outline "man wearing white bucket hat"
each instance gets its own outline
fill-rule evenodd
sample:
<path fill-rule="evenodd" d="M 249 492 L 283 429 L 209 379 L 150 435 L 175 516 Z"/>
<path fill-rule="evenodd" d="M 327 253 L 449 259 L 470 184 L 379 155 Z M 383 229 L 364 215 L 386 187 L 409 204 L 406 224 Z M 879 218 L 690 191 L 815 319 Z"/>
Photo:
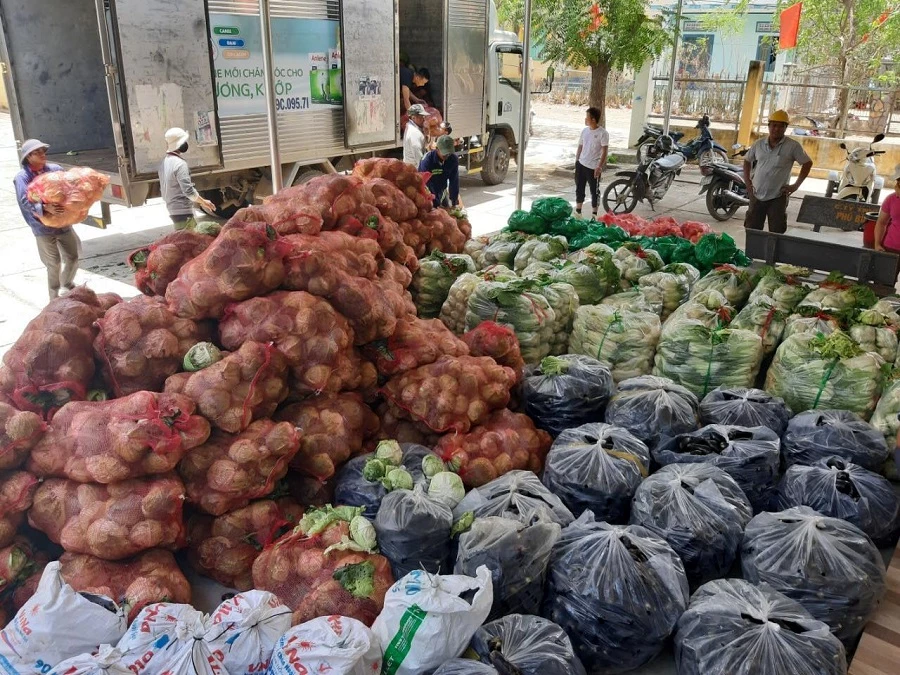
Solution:
<path fill-rule="evenodd" d="M 886 197 L 881 207 L 875 228 L 875 239 L 874 246 L 876 250 L 882 251 L 886 250 L 896 253 L 900 253 L 900 164 L 898 164 L 890 176 L 893 183 L 893 192 Z"/>
<path fill-rule="evenodd" d="M 161 193 L 176 230 L 193 229 L 196 225 L 193 213 L 193 204 L 197 204 L 211 212 L 215 212 L 215 205 L 201 196 L 193 185 L 188 165 L 182 156 L 188 149 L 189 134 L 183 129 L 174 127 L 165 132 L 167 152 L 159 170 L 159 176 Z"/>

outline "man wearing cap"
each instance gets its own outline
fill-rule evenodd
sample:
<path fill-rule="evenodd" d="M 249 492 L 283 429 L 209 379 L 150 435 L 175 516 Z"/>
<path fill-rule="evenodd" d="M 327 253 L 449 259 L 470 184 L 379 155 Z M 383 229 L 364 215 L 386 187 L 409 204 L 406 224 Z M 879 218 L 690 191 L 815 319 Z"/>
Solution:
<path fill-rule="evenodd" d="M 427 172 L 431 174 L 426 186 L 434 197 L 433 202 L 434 209 L 443 206 L 457 207 L 459 203 L 459 166 L 458 159 L 454 151 L 454 140 L 448 135 L 442 135 L 437 140 L 435 149 L 428 152 L 421 161 L 418 168 L 419 172 Z"/>
<path fill-rule="evenodd" d="M 39 219 L 45 214 L 55 215 L 62 212 L 62 206 L 51 204 L 31 203 L 27 197 L 27 187 L 36 176 L 44 173 L 63 170 L 59 165 L 47 163 L 46 152 L 49 146 L 37 139 L 29 139 L 24 142 L 20 151 L 20 161 L 22 168 L 14 178 L 14 186 L 22 215 L 35 236 L 40 259 L 46 268 L 49 296 L 51 300 L 57 297 L 61 288 L 72 289 L 75 275 L 78 268 L 80 242 L 72 227 L 60 228 L 51 228 L 44 225 Z"/>
<path fill-rule="evenodd" d="M 197 203 L 211 212 L 215 212 L 215 205 L 201 196 L 193 185 L 188 165 L 181 155 L 187 151 L 189 135 L 185 130 L 177 127 L 168 130 L 165 134 L 167 153 L 159 169 L 159 177 L 161 193 L 176 230 L 193 229 L 196 225 L 193 213 L 193 204 Z"/>
<path fill-rule="evenodd" d="M 800 187 L 812 168 L 812 161 L 799 142 L 784 136 L 790 119 L 785 110 L 778 110 L 770 115 L 768 122 L 769 135 L 755 142 L 747 153 L 743 163 L 743 172 L 750 203 L 745 218 L 745 228 L 763 230 L 767 218 L 770 232 L 783 234 L 787 228 L 787 206 L 790 196 Z M 794 183 L 790 183 L 791 173 L 794 161 L 801 165 L 799 176 Z"/>
<path fill-rule="evenodd" d="M 429 114 L 421 104 L 414 104 L 408 109 L 409 119 L 405 131 L 403 141 L 403 161 L 418 168 L 425 154 L 425 149 L 426 141 L 423 129 L 424 129 L 425 118 Z"/>

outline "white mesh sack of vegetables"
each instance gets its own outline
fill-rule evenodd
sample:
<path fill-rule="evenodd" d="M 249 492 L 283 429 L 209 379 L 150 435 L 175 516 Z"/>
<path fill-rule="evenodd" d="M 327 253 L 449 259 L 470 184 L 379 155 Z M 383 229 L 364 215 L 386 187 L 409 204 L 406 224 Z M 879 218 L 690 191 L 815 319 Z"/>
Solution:
<path fill-rule="evenodd" d="M 728 573 L 736 557 L 745 527 L 752 517 L 751 505 L 737 483 L 723 470 L 708 464 L 673 464 L 666 466 L 643 481 L 636 491 L 632 504 L 631 523 L 639 525 L 667 541 L 683 560 L 686 573 L 693 588 Z"/>
<path fill-rule="evenodd" d="M 414 301 L 420 318 L 437 318 L 453 284 L 459 276 L 465 273 L 474 273 L 476 269 L 475 264 L 470 256 L 463 254 L 445 254 L 439 251 L 434 251 L 426 258 L 419 259 L 419 267 L 414 276 L 411 289 Z"/>
<path fill-rule="evenodd" d="M 483 565 L 490 569 L 493 583 L 494 599 L 489 619 L 518 613 L 533 614 L 540 611 L 547 565 L 553 547 L 559 538 L 561 527 L 558 523 L 541 520 L 528 524 L 502 517 L 491 516 L 474 519 L 468 529 L 459 535 L 454 573 L 474 576 L 478 568 Z M 466 524 L 463 519 L 461 526 Z"/>
<path fill-rule="evenodd" d="M 759 587 L 741 579 L 724 579 L 708 582 L 695 592 L 688 608 L 679 620 L 675 640 L 676 667 L 679 675 L 704 675 L 708 673 L 751 673 L 758 675 L 845 675 L 847 664 L 844 647 L 824 623 L 813 618 L 799 603 L 768 587 Z"/>
<path fill-rule="evenodd" d="M 593 511 L 598 520 L 616 524 L 627 524 L 633 496 L 639 484 L 650 472 L 650 453 L 645 444 L 623 428 L 601 423 L 593 423 L 563 431 L 551 447 L 542 480 L 545 486 L 560 498 L 575 515 L 587 510 Z"/>
<path fill-rule="evenodd" d="M 637 242 L 627 242 L 617 249 L 612 257 L 620 272 L 623 284 L 637 285 L 640 278 L 664 268 L 664 263 L 657 251 L 642 248 Z"/>
<path fill-rule="evenodd" d="M 484 268 L 494 265 L 503 265 L 511 269 L 514 268 L 516 255 L 523 244 L 533 237 L 523 233 L 508 231 L 491 236 L 489 242 L 482 252 Z"/>
<path fill-rule="evenodd" d="M 704 291 L 715 290 L 723 294 L 731 307 L 740 308 L 746 302 L 753 288 L 751 277 L 747 271 L 730 265 L 722 265 L 715 268 L 705 276 L 695 283 L 691 291 L 691 298 Z"/>
<path fill-rule="evenodd" d="M 555 271 L 550 274 L 555 281 L 571 284 L 575 289 L 581 305 L 597 304 L 605 297 L 619 290 L 620 274 L 610 254 L 599 256 L 577 261 L 573 260 L 562 265 Z"/>
<path fill-rule="evenodd" d="M 848 331 L 850 337 L 854 339 L 864 352 L 876 352 L 887 362 L 892 364 L 896 360 L 898 352 L 898 344 L 897 331 L 900 326 L 900 317 L 893 312 L 885 313 L 872 308 L 858 311 L 850 324 Z"/>
<path fill-rule="evenodd" d="M 672 436 L 699 428 L 699 400 L 692 392 L 668 379 L 648 375 L 629 379 L 619 383 L 617 392 L 610 401 L 606 411 L 605 423 L 624 428 L 650 447 L 654 446 L 662 436 Z"/>
<path fill-rule="evenodd" d="M 641 289 L 653 288 L 659 291 L 662 297 L 662 319 L 667 318 L 675 309 L 686 301 L 693 286 L 699 278 L 699 271 L 693 266 L 683 263 L 672 263 L 655 272 L 651 273 L 640 278 L 638 284 Z"/>
<path fill-rule="evenodd" d="M 678 463 L 704 463 L 719 467 L 732 477 L 744 493 L 756 512 L 768 509 L 779 472 L 781 459 L 780 450 L 781 443 L 779 435 L 767 427 L 758 426 L 753 428 L 713 424 L 696 431 L 664 439 L 653 450 L 652 456 L 655 462 L 662 466 Z"/>
<path fill-rule="evenodd" d="M 734 318 L 728 326 L 733 329 L 747 330 L 756 334 L 761 338 L 764 356 L 768 356 L 774 353 L 782 339 L 787 318 L 787 314 L 777 308 L 775 301 L 771 297 L 760 295 L 751 298 L 739 313 Z"/>
<path fill-rule="evenodd" d="M 795 335 L 784 341 L 778 349 L 767 373 L 765 389 L 775 395 L 782 397 L 795 413 L 819 409 L 836 409 L 852 411 L 867 419 L 872 415 L 881 392 L 883 359 L 875 353 L 866 353 L 845 333 L 838 331 L 828 336 L 808 334 Z"/>
<path fill-rule="evenodd" d="M 568 249 L 568 242 L 564 236 L 543 234 L 524 242 L 516 253 L 513 263 L 513 269 L 517 272 L 523 271 L 531 264 L 537 262 L 545 262 L 565 259 Z"/>
<path fill-rule="evenodd" d="M 470 511 L 475 518 L 494 516 L 507 518 L 528 524 L 542 520 L 565 526 L 574 521 L 574 516 L 559 498 L 545 487 L 534 473 L 527 471 L 512 471 L 480 487 L 470 490 L 454 509 L 454 516 L 457 520 Z"/>
<path fill-rule="evenodd" d="M 853 645 L 885 591 L 885 570 L 881 555 L 867 535 L 847 521 L 825 516 L 806 506 L 799 506 L 775 513 L 764 512 L 754 517 L 747 526 L 741 549 L 742 576 L 754 585 L 766 584 L 800 603 L 813 617 L 827 624 L 835 635 L 847 646 Z"/>
<path fill-rule="evenodd" d="M 796 506 L 807 506 L 824 515 L 842 519 L 855 525 L 872 539 L 877 546 L 889 546 L 893 544 L 900 524 L 900 501 L 891 484 L 885 477 L 838 457 L 831 457 L 815 461 L 811 466 L 796 465 L 789 467 L 777 490 L 777 510 L 785 509 Z"/>
<path fill-rule="evenodd" d="M 701 424 L 719 424 L 748 427 L 764 426 L 772 430 L 780 437 L 784 432 L 793 414 L 782 398 L 773 396 L 762 390 L 751 388 L 732 388 L 720 387 L 706 394 L 700 405 Z"/>
<path fill-rule="evenodd" d="M 784 312 L 792 312 L 811 290 L 810 286 L 802 282 L 798 277 L 808 275 L 812 271 L 801 268 L 782 269 L 765 266 L 757 272 L 754 280 L 755 286 L 750 296 L 750 301 L 759 296 L 767 296 L 773 299 L 777 308 Z"/>
<path fill-rule="evenodd" d="M 534 292 L 544 297 L 553 310 L 554 318 L 551 324 L 550 355 L 557 356 L 566 353 L 576 311 L 579 305 L 578 296 L 573 286 L 567 283 L 553 281 L 546 274 L 536 277 L 537 284 L 534 288 Z"/>
<path fill-rule="evenodd" d="M 521 394 L 525 413 L 534 420 L 535 424 L 555 437 L 563 431 L 591 422 L 602 420 L 607 404 L 615 389 L 612 374 L 606 366 L 592 357 L 576 354 L 568 354 L 558 357 L 546 357 L 537 365 L 526 367 Z"/>
<path fill-rule="evenodd" d="M 617 309 L 635 312 L 647 312 L 661 316 L 663 309 L 663 298 L 662 293 L 656 286 L 640 286 L 630 290 L 618 292 L 605 297 L 599 304 Z"/>
<path fill-rule="evenodd" d="M 782 450 L 786 466 L 797 464 L 810 465 L 819 460 L 834 456 L 839 457 L 873 471 L 878 471 L 891 453 L 880 432 L 854 413 L 844 410 L 817 410 L 799 414 L 790 421 L 783 436 Z"/>
<path fill-rule="evenodd" d="M 476 654 L 482 662 L 494 665 L 504 673 L 518 673 L 522 675 L 586 675 L 584 667 L 575 653 L 568 635 L 560 626 L 542 617 L 520 614 L 511 614 L 484 624 L 475 634 L 470 644 L 470 650 Z"/>
<path fill-rule="evenodd" d="M 374 523 L 381 553 L 390 560 L 394 578 L 401 578 L 416 568 L 435 574 L 448 569 L 449 565 L 453 519 L 451 509 L 444 504 L 429 497 L 422 486 L 411 489 L 401 489 L 390 492 L 383 498 Z"/>
<path fill-rule="evenodd" d="M 451 331 L 458 335 L 462 335 L 466 329 L 466 314 L 469 298 L 477 285 L 483 280 L 480 276 L 470 273 L 462 273 L 453 283 L 448 291 L 448 295 L 441 308 L 439 318 Z"/>
<path fill-rule="evenodd" d="M 877 302 L 877 297 L 872 289 L 866 286 L 848 283 L 840 273 L 834 272 L 817 288 L 809 292 L 806 296 L 797 306 L 797 312 L 812 311 L 839 312 L 846 310 L 872 307 Z"/>
<path fill-rule="evenodd" d="M 574 262 L 594 262 L 606 256 L 612 257 L 615 253 L 615 249 L 601 242 L 595 242 L 589 245 L 571 253 L 568 258 Z"/>
<path fill-rule="evenodd" d="M 564 529 L 551 557 L 542 615 L 553 621 L 568 633 L 577 654 L 588 672 L 594 674 L 615 674 L 631 671 L 649 662 L 661 651 L 688 602 L 688 585 L 682 561 L 667 543 L 640 526 L 617 526 L 595 521 L 593 513 L 585 512 L 579 519 Z"/>
<path fill-rule="evenodd" d="M 576 312 L 568 352 L 592 357 L 610 369 L 614 382 L 620 382 L 650 373 L 661 332 L 660 320 L 658 314 L 647 312 L 637 312 L 604 305 L 580 306 Z"/>
<path fill-rule="evenodd" d="M 837 317 L 824 312 L 816 312 L 808 317 L 798 313 L 791 314 L 786 320 L 784 330 L 782 336 L 782 343 L 795 334 L 809 333 L 815 335 L 820 333 L 827 336 L 841 329 L 841 324 Z"/>
<path fill-rule="evenodd" d="M 480 236 L 468 240 L 464 246 L 463 253 L 470 256 L 475 264 L 477 270 L 485 268 L 484 259 L 484 250 L 490 242 L 490 236 Z"/>
<path fill-rule="evenodd" d="M 892 449 L 897 446 L 898 429 L 900 431 L 900 377 L 900 371 L 894 370 L 895 374 L 891 381 L 886 385 L 870 421 L 872 426 L 884 435 L 887 446 Z"/>

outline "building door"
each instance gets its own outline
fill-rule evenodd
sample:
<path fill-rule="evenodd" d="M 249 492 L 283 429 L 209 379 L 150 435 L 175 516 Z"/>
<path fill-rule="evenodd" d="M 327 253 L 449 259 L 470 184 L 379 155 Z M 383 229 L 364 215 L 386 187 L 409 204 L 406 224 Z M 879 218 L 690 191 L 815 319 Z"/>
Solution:
<path fill-rule="evenodd" d="M 756 60 L 761 61 L 765 66 L 765 72 L 774 72 L 775 64 L 777 53 L 777 45 L 778 35 L 763 35 L 758 38 L 758 44 L 756 56 Z"/>

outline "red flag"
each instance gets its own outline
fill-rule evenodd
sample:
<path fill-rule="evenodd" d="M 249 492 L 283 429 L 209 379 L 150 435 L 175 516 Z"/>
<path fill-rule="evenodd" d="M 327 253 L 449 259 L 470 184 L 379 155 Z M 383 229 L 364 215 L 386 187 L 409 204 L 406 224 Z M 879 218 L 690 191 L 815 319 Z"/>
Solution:
<path fill-rule="evenodd" d="M 802 7 L 802 2 L 798 2 L 784 10 L 780 13 L 779 44 L 779 49 L 790 49 L 796 47 Z"/>

